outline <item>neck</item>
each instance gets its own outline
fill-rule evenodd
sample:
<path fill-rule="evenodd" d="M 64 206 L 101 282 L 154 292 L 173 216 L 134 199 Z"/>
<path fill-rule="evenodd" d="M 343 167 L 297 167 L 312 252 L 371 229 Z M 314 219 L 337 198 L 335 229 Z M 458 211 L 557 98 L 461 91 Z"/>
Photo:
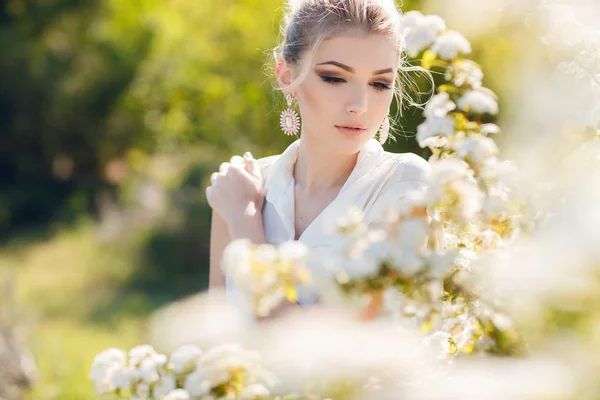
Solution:
<path fill-rule="evenodd" d="M 348 155 L 332 154 L 330 150 L 302 138 L 298 151 L 298 157 L 294 167 L 293 173 L 296 184 L 307 194 L 314 194 L 339 188 L 345 183 L 355 167 L 358 157 L 358 153 Z"/>

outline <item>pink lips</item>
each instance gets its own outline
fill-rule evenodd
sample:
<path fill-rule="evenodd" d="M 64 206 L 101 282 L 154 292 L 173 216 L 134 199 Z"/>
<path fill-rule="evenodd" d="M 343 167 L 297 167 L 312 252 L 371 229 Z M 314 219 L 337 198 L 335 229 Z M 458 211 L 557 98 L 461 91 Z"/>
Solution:
<path fill-rule="evenodd" d="M 366 129 L 363 125 L 357 124 L 349 124 L 345 125 L 336 125 L 336 128 L 346 136 L 355 137 L 359 136 L 364 133 Z"/>

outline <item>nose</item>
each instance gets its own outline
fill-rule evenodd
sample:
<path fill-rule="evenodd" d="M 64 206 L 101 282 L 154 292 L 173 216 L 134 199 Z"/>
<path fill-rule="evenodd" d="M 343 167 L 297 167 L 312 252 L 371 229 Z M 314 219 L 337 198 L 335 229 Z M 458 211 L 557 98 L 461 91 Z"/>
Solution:
<path fill-rule="evenodd" d="M 347 112 L 352 115 L 361 115 L 367 111 L 367 92 L 363 89 L 356 89 L 353 93 L 350 101 L 347 105 Z"/>

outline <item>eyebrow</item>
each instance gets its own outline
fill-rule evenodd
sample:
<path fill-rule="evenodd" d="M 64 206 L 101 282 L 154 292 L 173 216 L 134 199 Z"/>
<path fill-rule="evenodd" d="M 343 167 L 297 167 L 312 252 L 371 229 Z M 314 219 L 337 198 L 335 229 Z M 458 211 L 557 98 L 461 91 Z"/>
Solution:
<path fill-rule="evenodd" d="M 322 63 L 316 64 L 319 65 L 327 65 L 327 64 L 336 66 L 347 71 L 351 73 L 355 73 L 355 69 L 342 63 L 335 61 L 327 61 Z M 377 70 L 373 72 L 373 75 L 377 75 L 394 72 L 393 68 L 387 68 L 385 69 Z"/>

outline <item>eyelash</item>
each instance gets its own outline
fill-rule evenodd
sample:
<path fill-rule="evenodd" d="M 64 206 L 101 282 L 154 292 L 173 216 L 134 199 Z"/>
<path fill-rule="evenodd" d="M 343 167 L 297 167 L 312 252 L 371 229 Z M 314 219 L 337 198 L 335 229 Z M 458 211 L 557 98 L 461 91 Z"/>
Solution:
<path fill-rule="evenodd" d="M 341 83 L 345 82 L 345 80 L 341 78 L 329 76 L 321 76 L 322 80 L 333 85 L 341 84 Z M 380 91 L 389 90 L 391 89 L 390 85 L 382 82 L 374 82 L 373 85 L 376 90 Z"/>

